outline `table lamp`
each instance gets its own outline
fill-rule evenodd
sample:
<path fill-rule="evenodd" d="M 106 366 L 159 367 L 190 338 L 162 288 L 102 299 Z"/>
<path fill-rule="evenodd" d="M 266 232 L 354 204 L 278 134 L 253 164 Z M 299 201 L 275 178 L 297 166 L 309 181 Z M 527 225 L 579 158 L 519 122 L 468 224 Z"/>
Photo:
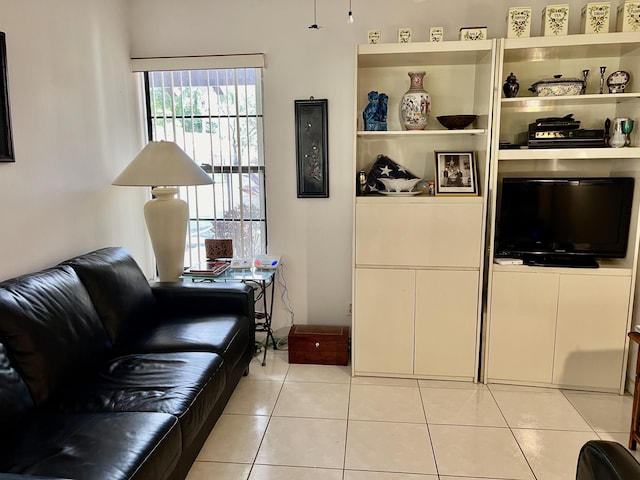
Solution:
<path fill-rule="evenodd" d="M 163 141 L 150 141 L 132 161 L 117 177 L 112 184 L 123 186 L 151 186 L 153 198 L 144 205 L 144 215 L 156 260 L 160 282 L 177 281 L 183 272 L 185 244 L 189 213 L 187 203 L 175 196 L 179 191 L 178 186 L 213 184 L 211 176 L 204 172 L 175 142 Z"/>

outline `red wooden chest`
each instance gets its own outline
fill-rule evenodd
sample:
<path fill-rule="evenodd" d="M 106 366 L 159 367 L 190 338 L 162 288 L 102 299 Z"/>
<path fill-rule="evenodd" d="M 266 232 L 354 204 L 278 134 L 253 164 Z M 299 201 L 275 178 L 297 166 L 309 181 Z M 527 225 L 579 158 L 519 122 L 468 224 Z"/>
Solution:
<path fill-rule="evenodd" d="M 347 365 L 349 361 L 349 327 L 343 326 L 308 325 L 292 325 L 288 337 L 288 349 L 289 363 L 336 365 Z"/>

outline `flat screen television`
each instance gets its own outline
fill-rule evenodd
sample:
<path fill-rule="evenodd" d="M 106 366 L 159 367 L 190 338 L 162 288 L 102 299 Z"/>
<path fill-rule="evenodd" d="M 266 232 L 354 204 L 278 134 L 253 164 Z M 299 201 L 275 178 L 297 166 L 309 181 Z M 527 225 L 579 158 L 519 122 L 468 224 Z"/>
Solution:
<path fill-rule="evenodd" d="M 496 239 L 496 256 L 523 258 L 525 264 L 556 266 L 597 267 L 596 258 L 622 258 L 626 256 L 633 196 L 634 179 L 626 177 L 608 177 L 604 178 L 504 178 L 501 184 Z"/>

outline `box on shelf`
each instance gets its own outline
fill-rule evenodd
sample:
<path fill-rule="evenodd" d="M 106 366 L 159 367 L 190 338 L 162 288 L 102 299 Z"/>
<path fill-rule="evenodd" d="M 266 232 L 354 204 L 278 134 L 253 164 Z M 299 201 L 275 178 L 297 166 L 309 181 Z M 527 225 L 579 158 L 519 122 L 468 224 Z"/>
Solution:
<path fill-rule="evenodd" d="M 380 30 L 369 30 L 368 33 L 368 44 L 376 44 L 380 43 L 381 34 Z"/>
<path fill-rule="evenodd" d="M 460 28 L 459 35 L 459 39 L 463 41 L 487 40 L 487 26 L 482 26 L 480 27 L 466 27 Z"/>
<path fill-rule="evenodd" d="M 617 6 L 616 30 L 619 32 L 640 32 L 640 2 L 626 1 Z"/>
<path fill-rule="evenodd" d="M 412 32 L 410 28 L 402 28 L 398 30 L 398 43 L 411 43 Z"/>
<path fill-rule="evenodd" d="M 429 41 L 432 42 L 442 42 L 444 39 L 444 31 L 443 27 L 431 27 L 429 31 Z"/>
<path fill-rule="evenodd" d="M 593 3 L 588 3 L 581 9 L 581 33 L 591 34 L 604 33 L 609 33 L 611 2 L 591 2 Z"/>
<path fill-rule="evenodd" d="M 508 9 L 507 20 L 507 38 L 513 38 L 530 37 L 530 33 L 532 13 L 532 9 L 529 7 L 512 7 Z"/>
<path fill-rule="evenodd" d="M 568 35 L 569 12 L 569 4 L 555 4 L 553 5 L 547 5 L 542 11 L 542 31 L 544 36 Z"/>
<path fill-rule="evenodd" d="M 349 326 L 303 325 L 292 325 L 288 337 L 288 353 L 289 363 L 336 365 L 347 365 L 349 360 Z"/>

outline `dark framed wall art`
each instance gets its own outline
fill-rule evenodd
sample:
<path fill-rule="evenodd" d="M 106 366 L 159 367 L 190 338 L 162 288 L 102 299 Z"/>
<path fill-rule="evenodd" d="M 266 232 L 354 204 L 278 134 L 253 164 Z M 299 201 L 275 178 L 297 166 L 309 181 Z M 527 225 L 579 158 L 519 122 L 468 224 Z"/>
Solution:
<path fill-rule="evenodd" d="M 308 100 L 295 100 L 296 144 L 297 192 L 297 198 L 328 198 L 329 194 L 328 141 L 328 99 L 316 99 L 312 97 Z"/>
<path fill-rule="evenodd" d="M 7 59 L 5 33 L 0 31 L 0 162 L 14 162 L 13 146 L 11 129 L 8 88 Z"/>

